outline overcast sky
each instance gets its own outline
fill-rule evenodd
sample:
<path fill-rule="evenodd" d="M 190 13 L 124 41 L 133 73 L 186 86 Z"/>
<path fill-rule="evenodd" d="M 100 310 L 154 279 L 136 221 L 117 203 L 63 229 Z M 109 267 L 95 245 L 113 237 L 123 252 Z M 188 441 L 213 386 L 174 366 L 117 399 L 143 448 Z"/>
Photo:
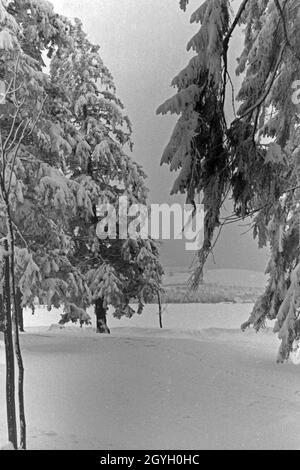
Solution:
<path fill-rule="evenodd" d="M 199 4 L 199 0 L 191 0 L 186 12 L 179 9 L 179 0 L 52 0 L 56 11 L 70 17 L 78 17 L 83 21 L 84 27 L 91 41 L 101 46 L 101 57 L 114 77 L 118 95 L 122 100 L 133 125 L 134 157 L 144 168 L 148 176 L 147 185 L 150 189 L 149 198 L 150 202 L 163 203 L 181 200 L 169 194 L 176 175 L 170 172 L 167 166 L 160 167 L 160 160 L 163 150 L 169 139 L 178 116 L 156 116 L 156 108 L 177 91 L 170 87 L 171 80 L 187 63 L 191 56 L 186 49 L 186 45 L 199 26 L 190 24 L 190 15 Z M 216 252 L 216 259 L 219 267 L 247 267 L 251 269 L 263 269 L 266 257 L 256 251 L 256 246 L 249 235 L 241 238 L 240 233 L 246 229 L 228 227 Z M 163 258 L 166 263 L 176 265 L 190 263 L 191 257 L 186 255 L 182 242 L 166 243 L 163 249 Z M 241 39 L 235 38 L 235 54 L 242 47 Z M 235 68 L 235 58 L 231 57 L 231 69 Z M 241 0 L 234 0 L 233 4 L 238 6 Z"/>

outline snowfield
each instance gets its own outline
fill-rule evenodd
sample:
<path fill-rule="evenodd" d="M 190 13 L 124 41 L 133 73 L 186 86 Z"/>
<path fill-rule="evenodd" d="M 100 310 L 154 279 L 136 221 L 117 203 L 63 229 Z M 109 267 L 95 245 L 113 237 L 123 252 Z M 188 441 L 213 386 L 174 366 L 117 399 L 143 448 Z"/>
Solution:
<path fill-rule="evenodd" d="M 164 312 L 164 330 L 158 330 L 157 306 L 148 306 L 142 316 L 119 321 L 110 317 L 109 324 L 112 328 L 112 336 L 96 335 L 92 328 L 50 326 L 59 318 L 59 313 L 40 311 L 33 317 L 27 311 L 25 321 L 27 333 L 21 336 L 26 370 L 26 400 L 28 431 L 28 447 L 32 449 L 269 449 L 300 449 L 300 391 L 299 368 L 291 363 L 276 365 L 278 341 L 269 328 L 258 334 L 250 330 L 243 334 L 239 328 L 250 312 L 251 305 L 226 304 L 202 305 L 169 305 Z M 0 338 L 0 447 L 6 443 L 4 388 L 5 370 L 3 363 L 3 338 Z"/>

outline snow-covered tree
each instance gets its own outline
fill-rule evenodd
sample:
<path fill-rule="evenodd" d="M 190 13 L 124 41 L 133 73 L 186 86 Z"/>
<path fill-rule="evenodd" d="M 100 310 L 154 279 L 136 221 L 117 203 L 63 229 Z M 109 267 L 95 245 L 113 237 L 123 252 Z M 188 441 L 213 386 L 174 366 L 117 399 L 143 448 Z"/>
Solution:
<path fill-rule="evenodd" d="M 52 84 L 57 87 L 57 95 L 53 103 L 53 113 L 56 117 L 57 127 L 72 149 L 65 163 L 65 170 L 70 176 L 71 180 L 82 186 L 82 194 L 87 193 L 92 204 L 92 215 L 79 210 L 71 222 L 72 238 L 76 248 L 72 261 L 86 277 L 95 308 L 98 332 L 109 332 L 106 322 L 106 311 L 111 304 L 115 309 L 115 315 L 119 317 L 123 315 L 132 316 L 135 311 L 128 305 L 131 300 L 138 300 L 138 313 L 142 311 L 143 303 L 160 290 L 162 270 L 158 258 L 158 246 L 151 240 L 120 240 L 117 232 L 115 240 L 98 238 L 96 232 L 98 219 L 97 214 L 98 203 L 112 203 L 118 211 L 119 197 L 126 196 L 129 203 L 145 203 L 147 196 L 145 184 L 145 175 L 141 167 L 128 156 L 125 150 L 132 150 L 130 121 L 124 113 L 121 101 L 117 98 L 112 76 L 104 65 L 99 54 L 99 47 L 90 43 L 83 31 L 79 20 L 75 20 L 70 29 L 70 42 L 64 50 L 60 49 L 51 62 L 51 76 Z M 78 316 L 66 314 L 61 321 L 77 321 Z"/>
<path fill-rule="evenodd" d="M 171 170 L 180 170 L 172 192 L 186 192 L 188 200 L 193 200 L 195 193 L 203 191 L 204 197 L 203 202 L 206 211 L 204 244 L 198 255 L 198 265 L 191 280 L 192 287 L 196 289 L 202 278 L 204 264 L 213 247 L 217 229 L 221 230 L 223 225 L 252 216 L 254 236 L 258 238 L 259 246 L 271 245 L 271 259 L 268 267 L 269 281 L 265 294 L 259 299 L 249 320 L 242 328 L 252 325 L 257 329 L 263 326 L 266 318 L 277 318 L 275 329 L 282 341 L 278 357 L 279 362 L 287 359 L 295 341 L 300 335 L 298 324 L 299 308 L 299 191 L 299 117 L 296 106 L 292 101 L 293 84 L 300 76 L 300 29 L 300 5 L 298 0 L 242 0 L 236 13 L 232 11 L 228 0 L 208 0 L 202 2 L 190 20 L 200 24 L 200 29 L 188 44 L 188 49 L 193 49 L 196 53 L 187 66 L 173 81 L 177 94 L 159 108 L 158 113 L 176 113 L 180 116 L 170 141 L 163 155 L 162 162 L 170 165 Z M 234 121 L 228 122 L 225 106 L 227 93 L 232 94 L 232 81 L 228 69 L 228 56 L 236 52 L 231 48 L 232 35 L 239 27 L 239 34 L 244 35 L 244 50 L 238 59 L 237 74 L 243 74 L 242 86 L 233 97 L 241 102 Z M 233 196 L 234 214 L 222 221 L 220 211 L 229 194 Z M 186 9 L 189 0 L 181 0 L 180 7 Z"/>
<path fill-rule="evenodd" d="M 68 226 L 66 214 L 75 214 L 79 206 L 91 211 L 87 196 L 78 202 L 78 193 L 83 191 L 80 185 L 66 176 L 62 170 L 64 154 L 68 152 L 55 129 L 55 125 L 48 102 L 52 90 L 49 78 L 43 71 L 42 51 L 47 51 L 51 57 L 53 47 L 59 48 L 67 39 L 66 28 L 67 22 L 56 15 L 48 2 L 30 1 L 0 1 L 0 76 L 2 91 L 0 110 L 0 205 L 1 261 L 3 268 L 1 282 L 3 313 L 3 325 L 7 364 L 7 397 L 8 439 L 18 448 L 14 389 L 14 351 L 16 355 L 19 371 L 18 389 L 20 428 L 20 448 L 26 449 L 26 428 L 23 389 L 24 369 L 19 340 L 19 309 L 18 300 L 22 296 L 22 306 L 32 305 L 36 297 L 47 306 L 63 305 L 68 313 L 75 309 L 85 315 L 85 308 L 89 300 L 89 291 L 82 275 L 69 261 L 72 245 L 68 236 Z"/>
<path fill-rule="evenodd" d="M 192 16 L 191 22 L 201 23 L 201 28 L 188 44 L 188 50 L 193 49 L 196 53 L 187 66 L 172 80 L 172 86 L 177 87 L 177 93 L 158 108 L 158 113 L 165 114 L 169 112 L 180 116 L 170 140 L 163 154 L 162 164 L 169 164 L 171 171 L 180 171 L 172 190 L 172 195 L 179 192 L 187 194 L 187 203 L 192 203 L 195 199 L 195 192 L 204 191 L 203 203 L 206 210 L 204 240 L 203 247 L 199 253 L 199 267 L 204 264 L 210 252 L 214 231 L 219 224 L 220 210 L 224 199 L 228 191 L 229 165 L 229 156 L 224 137 L 226 126 L 223 107 L 225 98 L 223 62 L 222 64 L 224 38 L 231 36 L 230 25 L 229 4 L 227 0 L 205 1 Z M 194 283 L 195 287 L 202 278 L 202 267 L 195 274 Z M 184 10 L 188 2 L 183 0 L 181 6 Z"/>

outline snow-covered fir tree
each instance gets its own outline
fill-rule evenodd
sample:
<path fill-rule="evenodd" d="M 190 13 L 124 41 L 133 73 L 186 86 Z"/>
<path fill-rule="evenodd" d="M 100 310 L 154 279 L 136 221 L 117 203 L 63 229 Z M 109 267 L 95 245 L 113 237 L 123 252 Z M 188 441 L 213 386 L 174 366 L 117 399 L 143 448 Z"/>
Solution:
<path fill-rule="evenodd" d="M 157 244 L 149 239 L 119 240 L 117 232 L 116 239 L 99 239 L 96 233 L 98 219 L 97 214 L 98 203 L 112 203 L 118 212 L 119 197 L 126 196 L 129 203 L 146 203 L 147 191 L 145 184 L 145 175 L 141 167 L 128 156 L 125 151 L 132 149 L 130 120 L 124 114 L 122 102 L 117 98 L 112 76 L 104 65 L 99 54 L 99 47 L 90 43 L 83 31 L 80 21 L 76 20 L 72 25 L 70 31 L 71 40 L 64 50 L 59 50 L 51 62 L 51 82 L 59 91 L 53 103 L 53 109 L 59 130 L 73 150 L 66 161 L 66 169 L 72 181 L 80 184 L 83 189 L 83 194 L 87 193 L 92 204 L 92 215 L 79 210 L 71 222 L 72 239 L 75 245 L 75 252 L 72 261 L 86 276 L 95 308 L 98 332 L 109 332 L 106 322 L 106 311 L 109 306 L 114 307 L 114 314 L 119 317 L 123 315 L 131 317 L 135 312 L 129 304 L 133 300 L 138 302 L 137 312 L 141 313 L 144 303 L 149 301 L 160 289 L 162 272 Z M 62 321 L 77 321 L 78 316 L 66 314 Z"/>
<path fill-rule="evenodd" d="M 83 189 L 62 172 L 64 156 L 68 151 L 57 132 L 50 109 L 51 85 L 49 77 L 43 71 L 44 65 L 41 54 L 48 51 L 49 56 L 67 40 L 67 22 L 55 14 L 51 5 L 46 1 L 0 1 L 0 21 L 1 25 L 0 40 L 1 80 L 3 91 L 0 114 L 1 143 L 0 182 L 1 190 L 0 207 L 1 257 L 3 268 L 1 301 L 4 315 L 3 322 L 7 363 L 8 436 L 14 447 L 18 446 L 14 394 L 14 350 L 16 354 L 19 371 L 18 389 L 20 425 L 20 448 L 26 448 L 26 427 L 24 410 L 23 387 L 24 370 L 18 335 L 20 307 L 31 306 L 36 299 L 50 308 L 54 305 L 63 306 L 67 313 L 76 309 L 78 315 L 86 316 L 85 308 L 89 301 L 89 290 L 80 271 L 70 263 L 72 244 L 68 235 L 67 215 L 75 214 L 77 209 L 85 205 L 85 211 L 92 211 L 87 197 L 79 199 L 78 194 Z"/>
<path fill-rule="evenodd" d="M 76 295 L 78 300 L 86 297 L 83 278 L 78 270 L 71 266 L 68 255 L 72 250 L 66 215 L 75 214 L 77 210 L 91 211 L 91 205 L 87 194 L 83 195 L 81 186 L 63 173 L 65 160 L 70 150 L 68 146 L 59 133 L 52 112 L 51 98 L 54 91 L 49 78 L 43 71 L 42 50 L 48 50 L 50 57 L 55 44 L 57 49 L 67 40 L 66 31 L 68 27 L 68 22 L 58 18 L 50 4 L 37 2 L 9 2 L 7 9 L 20 28 L 15 40 L 20 49 L 14 47 L 9 53 L 10 62 L 6 59 L 3 69 L 3 80 L 7 85 L 14 81 L 17 92 L 12 95 L 8 87 L 2 109 L 2 138 L 7 157 L 6 170 L 9 174 L 11 212 L 17 245 L 16 258 L 19 273 L 18 282 L 23 298 L 23 304 L 32 306 L 35 298 L 49 307 L 63 305 L 68 311 L 73 308 Z"/>
<path fill-rule="evenodd" d="M 228 0 L 208 0 L 201 3 L 191 18 L 192 22 L 200 23 L 200 29 L 188 44 L 188 49 L 193 49 L 195 54 L 186 68 L 179 73 L 172 83 L 177 89 L 175 96 L 167 101 L 158 109 L 159 113 L 176 113 L 180 116 L 169 143 L 164 152 L 162 162 L 169 164 L 171 170 L 181 170 L 172 191 L 186 193 L 188 201 L 193 200 L 195 193 L 204 191 L 203 203 L 206 211 L 204 244 L 198 255 L 198 265 L 191 280 L 192 287 L 196 288 L 202 280 L 204 263 L 211 252 L 217 233 L 225 224 L 252 216 L 254 235 L 258 240 L 259 246 L 271 245 L 271 257 L 267 270 L 269 281 L 265 293 L 257 302 L 249 320 L 242 328 L 252 325 L 257 329 L 263 326 L 267 318 L 277 318 L 275 329 L 282 341 L 278 357 L 280 362 L 288 358 L 294 343 L 300 338 L 299 319 L 299 167 L 299 117 L 296 106 L 292 101 L 293 85 L 300 75 L 300 5 L 298 0 L 242 0 L 236 13 L 232 11 Z M 237 74 L 243 74 L 243 82 L 235 97 L 241 103 L 234 122 L 227 122 L 225 110 L 226 95 L 232 92 L 228 68 L 228 55 L 236 53 L 231 47 L 232 34 L 239 28 L 244 37 L 244 50 L 238 59 Z M 234 214 L 222 221 L 220 211 L 229 194 L 233 196 Z M 189 0 L 180 0 L 180 8 L 186 9 Z"/>

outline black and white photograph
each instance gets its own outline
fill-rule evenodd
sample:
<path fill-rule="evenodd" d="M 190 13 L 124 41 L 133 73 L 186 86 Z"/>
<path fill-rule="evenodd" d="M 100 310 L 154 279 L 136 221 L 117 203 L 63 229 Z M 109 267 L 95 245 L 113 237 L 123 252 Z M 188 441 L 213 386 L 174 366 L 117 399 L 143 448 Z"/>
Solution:
<path fill-rule="evenodd" d="M 85 452 L 93 454 L 94 464 L 132 468 L 142 465 L 201 465 L 203 451 L 300 450 L 300 0 L 0 0 L 0 450 Z"/>

